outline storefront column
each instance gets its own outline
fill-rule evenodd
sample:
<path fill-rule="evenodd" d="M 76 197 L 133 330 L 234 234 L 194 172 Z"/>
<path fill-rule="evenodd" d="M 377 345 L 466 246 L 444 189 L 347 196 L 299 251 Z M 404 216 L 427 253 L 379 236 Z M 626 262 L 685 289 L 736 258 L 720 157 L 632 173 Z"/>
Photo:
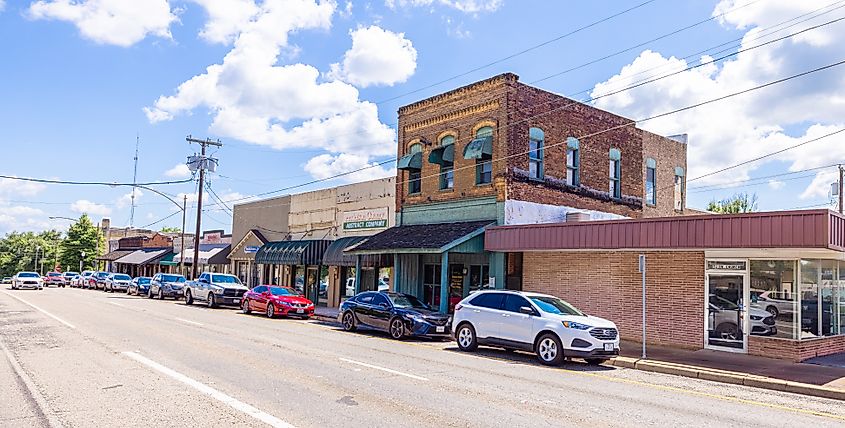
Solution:
<path fill-rule="evenodd" d="M 361 270 L 361 255 L 356 255 L 355 276 L 355 293 L 356 295 L 360 292 L 361 288 L 361 277 L 362 279 Z"/>
<path fill-rule="evenodd" d="M 441 253 L 441 267 L 440 290 L 440 304 L 439 311 L 447 314 L 449 306 L 449 289 L 450 285 L 449 278 L 449 254 L 448 251 Z"/>
<path fill-rule="evenodd" d="M 401 270 L 401 266 L 399 258 L 399 254 L 394 254 L 393 259 L 394 259 L 392 280 L 391 291 L 396 292 L 401 289 L 400 286 Z"/>
<path fill-rule="evenodd" d="M 489 276 L 494 278 L 494 289 L 505 289 L 505 253 L 497 252 L 489 252 Z M 481 283 L 484 283 L 483 278 Z"/>

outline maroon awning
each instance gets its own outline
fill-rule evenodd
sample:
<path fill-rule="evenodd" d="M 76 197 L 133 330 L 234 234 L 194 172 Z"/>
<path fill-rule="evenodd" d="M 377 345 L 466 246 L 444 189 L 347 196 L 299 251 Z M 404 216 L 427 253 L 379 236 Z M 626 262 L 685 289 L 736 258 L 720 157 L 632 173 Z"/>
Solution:
<path fill-rule="evenodd" d="M 643 219 L 579 222 L 491 227 L 486 230 L 485 249 L 489 251 L 510 252 L 556 250 L 623 249 L 683 249 L 756 248 L 820 248 L 845 251 L 845 217 L 830 210 L 807 210 L 721 215 L 705 215 L 666 217 Z"/>

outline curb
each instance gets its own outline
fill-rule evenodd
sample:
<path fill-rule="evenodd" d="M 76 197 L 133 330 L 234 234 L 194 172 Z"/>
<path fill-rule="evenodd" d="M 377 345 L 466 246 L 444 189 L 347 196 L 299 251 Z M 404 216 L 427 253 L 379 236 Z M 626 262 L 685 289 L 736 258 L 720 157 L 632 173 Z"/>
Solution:
<path fill-rule="evenodd" d="M 617 357 L 608 361 L 607 364 L 618 367 L 653 372 L 680 376 L 725 383 L 798 394 L 845 401 L 845 391 L 811 384 L 796 382 L 738 372 L 734 372 L 653 360 L 646 360 L 624 357 Z"/>
<path fill-rule="evenodd" d="M 312 315 L 312 319 L 321 321 L 340 325 L 339 324 L 336 317 L 333 317 L 325 315 L 314 313 L 316 314 Z"/>

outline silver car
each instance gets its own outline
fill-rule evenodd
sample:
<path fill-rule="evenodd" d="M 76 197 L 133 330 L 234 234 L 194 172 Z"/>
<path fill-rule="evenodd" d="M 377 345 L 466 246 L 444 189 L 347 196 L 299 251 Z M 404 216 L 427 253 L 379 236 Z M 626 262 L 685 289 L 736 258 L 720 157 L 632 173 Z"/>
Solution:
<path fill-rule="evenodd" d="M 14 290 L 22 288 L 30 288 L 40 290 L 42 290 L 44 286 L 44 281 L 38 273 L 34 272 L 20 272 L 12 278 L 12 289 Z"/>
<path fill-rule="evenodd" d="M 126 292 L 132 279 L 129 275 L 125 274 L 116 273 L 108 275 L 105 279 L 104 290 L 106 292 L 112 292 L 119 291 Z"/>

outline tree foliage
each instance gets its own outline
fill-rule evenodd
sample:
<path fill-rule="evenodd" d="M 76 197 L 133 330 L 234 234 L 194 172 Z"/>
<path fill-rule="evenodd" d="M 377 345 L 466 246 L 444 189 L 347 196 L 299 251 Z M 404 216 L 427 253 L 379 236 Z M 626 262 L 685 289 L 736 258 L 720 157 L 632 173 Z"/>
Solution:
<path fill-rule="evenodd" d="M 37 233 L 31 232 L 10 232 L 4 238 L 0 239 L 0 276 L 11 276 L 20 271 L 26 270 L 40 272 L 43 262 L 43 272 L 53 271 L 56 266 L 56 262 L 60 260 L 59 256 L 62 239 L 61 232 L 51 230 Z"/>
<path fill-rule="evenodd" d="M 738 193 L 731 197 L 716 201 L 715 199 L 710 202 L 707 207 L 707 211 L 716 213 L 731 214 L 754 212 L 758 210 L 758 199 L 756 194 Z"/>
<path fill-rule="evenodd" d="M 160 231 L 163 233 L 181 233 L 181 228 L 176 227 L 164 226 L 166 227 L 162 227 Z"/>
<path fill-rule="evenodd" d="M 103 254 L 105 250 L 105 240 L 100 231 L 92 222 L 86 214 L 83 214 L 76 223 L 70 226 L 61 247 L 60 261 L 65 270 L 76 271 L 80 265 L 80 259 L 83 263 L 83 269 L 94 269 L 96 257 Z"/>

